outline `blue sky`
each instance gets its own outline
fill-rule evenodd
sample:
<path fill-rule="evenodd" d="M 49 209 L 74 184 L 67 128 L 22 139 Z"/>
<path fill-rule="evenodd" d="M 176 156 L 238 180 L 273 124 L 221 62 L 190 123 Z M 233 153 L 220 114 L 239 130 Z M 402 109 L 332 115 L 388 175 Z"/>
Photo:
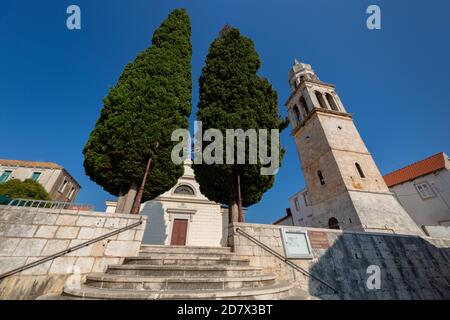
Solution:
<path fill-rule="evenodd" d="M 353 113 L 356 125 L 383 174 L 441 151 L 449 153 L 450 119 L 449 77 L 450 73 L 450 2 L 446 0 L 423 1 L 307 0 L 286 1 L 226 0 L 157 1 L 147 0 L 120 1 L 116 0 L 29 1 L 17 0 L 3 0 L 0 4 L 0 134 L 2 138 L 0 158 L 56 162 L 64 166 L 83 186 L 76 202 L 94 204 L 97 210 L 104 210 L 104 201 L 112 198 L 84 174 L 82 149 L 94 125 L 109 87 L 114 85 L 126 63 L 134 59 L 135 55 L 150 44 L 152 34 L 173 8 L 186 7 L 192 22 L 193 64 L 193 124 L 198 98 L 198 79 L 210 44 L 224 24 L 228 24 L 240 29 L 243 34 L 252 38 L 262 61 L 260 75 L 267 77 L 279 94 L 280 115 L 286 115 L 284 104 L 290 92 L 286 77 L 294 58 L 310 63 L 323 81 L 335 84 L 347 111 Z M 287 152 L 273 188 L 266 193 L 261 202 L 249 208 L 246 221 L 268 223 L 282 216 L 288 204 L 287 198 L 305 186 L 299 160 L 289 129 L 282 133 L 282 143 Z M 66 27 L 66 8 L 71 4 L 79 5 L 82 13 L 82 30 L 70 32 Z M 380 5 L 382 15 L 382 30 L 371 31 L 366 28 L 366 8 L 371 4 Z"/>

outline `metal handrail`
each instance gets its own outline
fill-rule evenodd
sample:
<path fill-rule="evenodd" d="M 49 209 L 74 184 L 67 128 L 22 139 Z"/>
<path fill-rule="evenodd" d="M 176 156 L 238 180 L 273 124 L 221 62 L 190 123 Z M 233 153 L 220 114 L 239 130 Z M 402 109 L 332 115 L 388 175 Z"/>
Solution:
<path fill-rule="evenodd" d="M 81 211 L 89 211 L 93 209 L 92 205 L 84 204 L 79 204 L 71 202 L 54 201 L 50 200 L 46 200 L 24 199 L 18 198 L 16 199 L 12 199 L 8 204 L 8 206 L 13 207 L 22 207 L 33 208 L 40 209 L 38 208 L 54 209 L 58 209 L 62 210 L 65 209 L 69 209 Z"/>
<path fill-rule="evenodd" d="M 59 252 L 25 265 L 9 271 L 0 275 L 0 280 L 20 272 L 31 268 L 41 264 L 55 259 L 61 256 L 88 246 L 92 244 L 110 237 L 136 227 L 142 224 L 144 220 L 140 219 L 139 222 L 134 223 L 122 228 L 116 230 L 98 237 L 69 248 Z"/>
<path fill-rule="evenodd" d="M 287 258 L 280 254 L 274 250 L 250 235 L 241 229 L 240 228 L 236 228 L 236 232 L 237 232 L 256 244 L 270 253 L 277 258 L 298 271 L 304 275 L 318 281 L 330 289 L 336 294 L 338 291 L 330 285 L 324 281 L 317 277 L 313 275 L 306 270 L 294 263 Z"/>

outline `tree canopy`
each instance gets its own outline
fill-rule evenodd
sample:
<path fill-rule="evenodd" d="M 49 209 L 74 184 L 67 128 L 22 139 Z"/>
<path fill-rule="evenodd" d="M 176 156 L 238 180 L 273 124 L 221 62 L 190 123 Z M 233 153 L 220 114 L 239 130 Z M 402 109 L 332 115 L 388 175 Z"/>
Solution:
<path fill-rule="evenodd" d="M 83 150 L 85 172 L 91 179 L 113 195 L 118 195 L 129 190 L 132 183 L 138 184 L 142 180 L 148 159 L 152 157 L 152 164 L 145 188 L 143 201 L 152 199 L 171 188 L 183 173 L 183 166 L 174 164 L 169 157 L 174 144 L 171 140 L 172 130 L 180 128 L 188 128 L 188 120 L 191 110 L 192 82 L 191 77 L 191 63 L 192 49 L 190 40 L 191 31 L 189 18 L 185 9 L 175 9 L 154 33 L 151 46 L 138 54 L 134 61 L 127 64 L 116 85 L 110 89 L 108 96 L 104 100 L 104 106 L 93 130 Z"/>
<path fill-rule="evenodd" d="M 11 179 L 4 183 L 0 184 L 0 195 L 8 197 L 12 199 L 23 199 L 46 200 L 51 200 L 48 193 L 41 184 L 30 179 L 23 181 L 16 179 Z"/>
<path fill-rule="evenodd" d="M 211 45 L 199 81 L 200 91 L 197 116 L 197 120 L 202 121 L 203 131 L 212 128 L 221 130 L 226 144 L 226 129 L 241 129 L 245 131 L 249 129 L 268 129 L 270 139 L 270 129 L 278 129 L 282 130 L 285 126 L 285 122 L 280 119 L 278 112 L 277 94 L 267 79 L 259 77 L 257 73 L 260 66 L 260 59 L 250 38 L 242 36 L 237 28 L 226 28 L 221 34 Z M 231 207 L 237 200 L 236 165 L 222 164 L 194 164 L 193 168 L 202 192 L 210 199 L 220 203 L 228 203 Z M 248 164 L 248 148 L 246 148 L 246 164 L 239 165 L 240 181 L 243 206 L 249 206 L 258 202 L 266 191 L 271 188 L 274 182 L 274 175 L 261 175 L 260 170 L 262 166 L 259 158 L 257 164 Z M 203 142 L 203 151 L 209 143 Z M 283 149 L 280 153 L 280 161 L 283 155 Z"/>

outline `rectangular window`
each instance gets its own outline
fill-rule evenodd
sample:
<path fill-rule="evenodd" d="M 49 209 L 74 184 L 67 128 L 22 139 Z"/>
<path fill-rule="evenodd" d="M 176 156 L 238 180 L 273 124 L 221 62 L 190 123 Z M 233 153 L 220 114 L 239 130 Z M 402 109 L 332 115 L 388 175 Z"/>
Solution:
<path fill-rule="evenodd" d="M 308 195 L 306 191 L 305 193 L 303 193 L 304 200 L 305 204 L 305 206 L 309 206 L 309 204 Z"/>
<path fill-rule="evenodd" d="M 295 208 L 298 213 L 300 206 L 299 205 L 299 201 L 297 197 L 294 199 Z"/>
<path fill-rule="evenodd" d="M 64 180 L 60 187 L 58 191 L 61 193 L 63 193 L 67 185 L 67 181 L 65 178 Z"/>
<path fill-rule="evenodd" d="M 73 195 L 75 191 L 75 189 L 76 188 L 72 187 L 70 192 L 67 198 L 68 200 L 72 200 Z"/>
<path fill-rule="evenodd" d="M 0 179 L 0 183 L 4 183 L 5 182 L 10 178 L 12 171 L 10 170 L 6 170 L 1 174 Z"/>
<path fill-rule="evenodd" d="M 38 181 L 41 175 L 41 173 L 39 172 L 33 172 L 32 176 L 31 177 L 32 180 L 36 182 Z"/>
<path fill-rule="evenodd" d="M 426 199 L 431 198 L 436 196 L 434 192 L 428 183 L 424 182 L 425 183 L 420 183 L 415 185 L 416 188 L 420 195 L 422 199 Z"/>

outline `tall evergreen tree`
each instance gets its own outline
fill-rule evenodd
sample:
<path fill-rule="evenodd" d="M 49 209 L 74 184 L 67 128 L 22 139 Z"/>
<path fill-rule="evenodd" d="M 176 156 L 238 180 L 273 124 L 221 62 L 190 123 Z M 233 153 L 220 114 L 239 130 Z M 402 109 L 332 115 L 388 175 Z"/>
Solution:
<path fill-rule="evenodd" d="M 188 120 L 191 110 L 192 82 L 191 75 L 191 65 L 192 49 L 190 40 L 191 34 L 190 21 L 185 9 L 178 9 L 173 11 L 154 33 L 151 46 L 138 54 L 134 61 L 126 66 L 115 87 L 111 88 L 108 95 L 104 100 L 104 105 L 99 118 L 83 150 L 85 171 L 90 178 L 111 194 L 119 196 L 119 212 L 129 212 L 137 187 L 142 181 L 148 160 L 152 159 L 151 169 L 142 200 L 149 200 L 170 189 L 183 173 L 183 166 L 173 164 L 170 157 L 171 151 L 175 143 L 170 140 L 173 129 L 188 128 Z"/>
<path fill-rule="evenodd" d="M 202 121 L 203 130 L 214 128 L 220 130 L 226 143 L 226 129 L 241 129 L 245 131 L 249 129 L 268 129 L 270 139 L 270 129 L 278 129 L 283 130 L 286 126 L 286 122 L 281 120 L 278 115 L 277 94 L 268 81 L 258 76 L 257 72 L 260 66 L 260 60 L 251 39 L 241 35 L 238 29 L 225 27 L 211 45 L 206 60 L 206 64 L 199 79 L 200 91 L 197 116 L 197 120 Z M 260 170 L 262 165 L 259 159 L 257 164 L 248 164 L 248 148 L 246 148 L 246 164 L 222 165 L 194 164 L 193 168 L 202 192 L 210 199 L 220 203 L 228 203 L 230 210 L 230 219 L 234 221 L 243 221 L 243 215 L 237 213 L 239 198 L 238 188 L 240 179 L 241 202 L 243 206 L 249 206 L 258 202 L 266 191 L 271 188 L 274 182 L 274 175 L 261 175 Z M 203 142 L 202 146 L 203 150 L 207 147 L 209 143 Z M 280 156 L 280 162 L 285 151 L 281 149 Z"/>

